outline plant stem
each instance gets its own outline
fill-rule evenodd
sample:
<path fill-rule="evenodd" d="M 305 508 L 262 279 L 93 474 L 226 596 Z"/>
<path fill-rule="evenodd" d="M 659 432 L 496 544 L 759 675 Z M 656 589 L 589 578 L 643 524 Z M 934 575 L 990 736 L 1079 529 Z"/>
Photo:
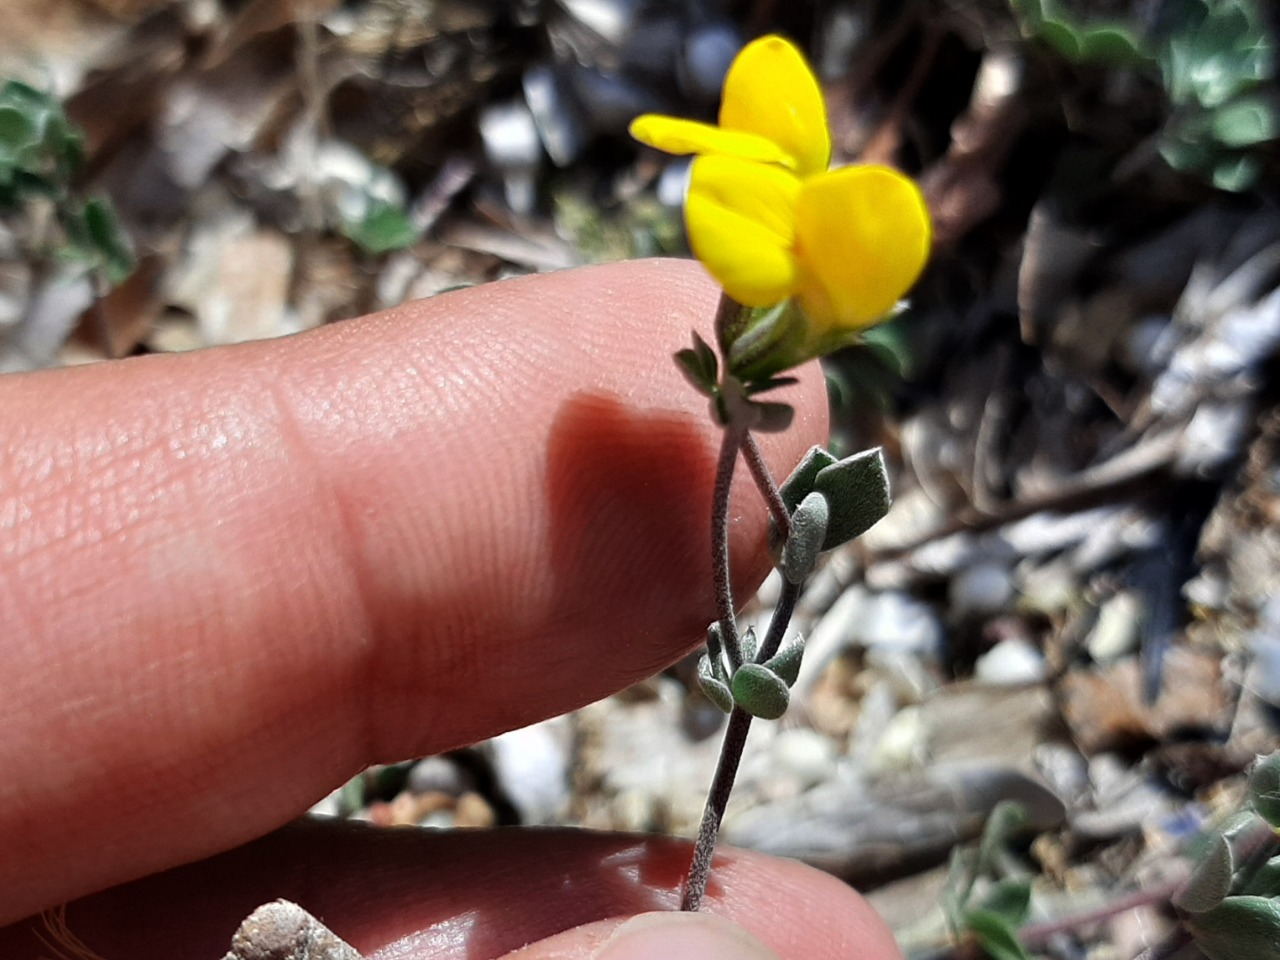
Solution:
<path fill-rule="evenodd" d="M 682 892 L 681 911 L 697 911 L 704 897 L 719 831 L 740 762 L 752 719 L 751 714 L 736 706 L 730 714 L 715 773 L 709 793 L 688 874 Z"/>
<path fill-rule="evenodd" d="M 1088 910 L 1050 920 L 1026 924 L 1018 930 L 1018 940 L 1030 950 L 1042 949 L 1054 935 L 1077 930 L 1112 918 L 1124 912 L 1148 905 L 1167 904 L 1178 889 L 1186 881 L 1186 875 L 1182 874 L 1156 887 L 1138 890 L 1110 897 L 1105 903 Z"/>
<path fill-rule="evenodd" d="M 789 530 L 789 519 L 777 488 L 750 433 L 729 427 L 725 430 L 717 473 L 713 505 L 713 552 L 716 580 L 716 594 L 722 634 L 733 672 L 741 665 L 741 651 L 729 582 L 728 521 L 729 492 L 738 450 L 743 450 L 757 485 L 772 509 L 778 509 Z M 746 743 L 752 716 L 740 707 L 735 707 L 730 714 L 681 899 L 681 910 L 698 911 L 705 893 L 720 828 Z M 786 582 L 756 660 L 761 663 L 777 652 L 793 613 L 800 593 L 799 585 Z"/>
<path fill-rule="evenodd" d="M 729 548 L 729 514 L 731 486 L 737 458 L 746 432 L 731 425 L 724 428 L 713 493 L 712 525 L 713 582 L 719 623 L 731 673 L 742 665 L 741 645 L 737 626 L 732 593 Z"/>
<path fill-rule="evenodd" d="M 784 579 L 779 598 L 771 617 L 769 627 L 756 658 L 756 662 L 763 663 L 774 656 L 778 651 L 789 625 L 801 592 L 801 586 Z"/>
<path fill-rule="evenodd" d="M 779 542 L 785 542 L 790 535 L 791 522 L 788 510 L 783 500 L 778 486 L 770 473 L 754 436 L 748 432 L 744 437 L 742 443 L 743 456 L 754 480 L 768 506 L 774 523 L 777 528 Z"/>

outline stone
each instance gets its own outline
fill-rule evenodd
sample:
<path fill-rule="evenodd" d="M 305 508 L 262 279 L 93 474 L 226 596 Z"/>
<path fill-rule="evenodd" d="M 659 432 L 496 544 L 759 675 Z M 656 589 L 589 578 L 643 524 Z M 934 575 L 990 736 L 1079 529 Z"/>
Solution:
<path fill-rule="evenodd" d="M 1103 668 L 1077 668 L 1064 675 L 1059 687 L 1063 715 L 1081 749 L 1088 755 L 1110 749 L 1132 747 L 1135 741 L 1160 740 L 1192 730 L 1224 733 L 1230 728 L 1232 704 L 1222 674 L 1220 655 L 1176 646 L 1165 654 L 1160 695 L 1153 705 L 1142 702 L 1142 667 L 1137 657 L 1130 657 Z"/>

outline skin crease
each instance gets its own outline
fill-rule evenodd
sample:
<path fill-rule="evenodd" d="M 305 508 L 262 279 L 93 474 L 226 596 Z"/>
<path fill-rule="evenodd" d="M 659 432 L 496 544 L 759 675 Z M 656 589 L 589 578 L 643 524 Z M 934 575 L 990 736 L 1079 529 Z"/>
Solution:
<path fill-rule="evenodd" d="M 0 924 L 100 890 L 68 909 L 70 927 L 102 956 L 221 956 L 238 921 L 264 899 L 293 896 L 367 953 L 381 957 L 491 957 L 552 936 L 520 957 L 584 957 L 610 917 L 670 907 L 689 852 L 685 843 L 574 832 L 519 831 L 450 835 L 374 831 L 349 824 L 296 825 L 269 835 L 365 765 L 438 752 L 583 705 L 655 672 L 694 644 L 713 615 L 707 537 L 716 430 L 668 357 L 697 326 L 707 337 L 717 291 L 696 264 L 650 260 L 475 287 L 275 342 L 0 378 L 0 663 Z M 783 956 L 895 956 L 889 935 L 859 898 L 836 881 L 797 865 L 733 851 L 722 855 L 710 908 L 753 930 Z M 761 442 L 778 477 L 827 432 L 822 378 L 812 369 L 785 397 L 798 407 L 794 429 Z M 745 596 L 766 573 L 764 512 L 742 469 L 735 487 L 733 541 L 737 595 Z M 0 955 L 19 959 L 47 953 L 24 921 L 0 931 Z"/>

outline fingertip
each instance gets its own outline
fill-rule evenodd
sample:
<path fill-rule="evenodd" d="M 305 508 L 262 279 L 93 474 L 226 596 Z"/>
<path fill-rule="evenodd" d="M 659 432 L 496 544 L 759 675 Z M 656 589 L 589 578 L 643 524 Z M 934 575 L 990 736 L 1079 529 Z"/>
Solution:
<path fill-rule="evenodd" d="M 0 430 L 11 440 L 0 473 L 0 508 L 21 519 L 13 550 L 0 557 L 4 621 L 32 624 L 3 644 L 10 676 L 23 682 L 0 698 L 10 781 L 23 785 L 0 810 L 0 917 L 10 917 L 237 844 L 290 819 L 362 765 L 444 750 L 595 700 L 669 663 L 694 642 L 713 614 L 708 534 L 716 429 L 670 358 L 696 328 L 709 338 L 718 292 L 697 264 L 646 260 L 506 282 L 427 300 L 284 340 L 6 379 L 0 385 Z M 822 376 L 813 367 L 781 396 L 797 406 L 794 429 L 761 439 L 765 456 L 780 477 L 826 432 Z M 766 512 L 744 475 L 735 490 L 733 544 L 740 597 L 755 587 L 768 570 Z M 50 743 L 66 744 L 57 767 L 47 765 Z"/>

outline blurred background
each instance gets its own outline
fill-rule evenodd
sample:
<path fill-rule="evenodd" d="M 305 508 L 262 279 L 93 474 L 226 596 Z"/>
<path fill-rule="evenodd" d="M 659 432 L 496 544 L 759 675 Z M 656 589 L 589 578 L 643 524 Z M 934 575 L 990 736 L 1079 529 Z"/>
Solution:
<path fill-rule="evenodd" d="M 791 0 L 366 0 L 7 0 L 0 40 L 0 372 L 176 351 L 291 333 L 494 278 L 638 256 L 687 255 L 680 210 L 688 164 L 631 143 L 625 127 L 641 111 L 714 118 L 723 72 L 746 40 L 779 31 L 806 48 L 824 83 L 838 162 L 887 162 L 921 179 L 936 223 L 936 251 L 908 311 L 827 365 L 839 447 L 885 446 L 897 500 L 888 518 L 820 570 L 795 621 L 810 641 L 792 709 L 781 723 L 756 725 L 724 829 L 727 841 L 805 859 L 869 891 L 911 956 L 1127 958 L 1181 934 L 1167 901 L 1196 860 L 1200 834 L 1245 804 L 1245 768 L 1280 744 L 1280 393 L 1275 375 L 1280 338 L 1280 119 L 1273 7 L 1260 0 Z M 718 747 L 721 716 L 697 691 L 691 661 L 599 705 L 447 756 L 370 771 L 324 801 L 317 813 L 441 827 L 556 823 L 693 834 Z M 749 616 L 765 621 L 777 587 L 767 583 Z"/>

